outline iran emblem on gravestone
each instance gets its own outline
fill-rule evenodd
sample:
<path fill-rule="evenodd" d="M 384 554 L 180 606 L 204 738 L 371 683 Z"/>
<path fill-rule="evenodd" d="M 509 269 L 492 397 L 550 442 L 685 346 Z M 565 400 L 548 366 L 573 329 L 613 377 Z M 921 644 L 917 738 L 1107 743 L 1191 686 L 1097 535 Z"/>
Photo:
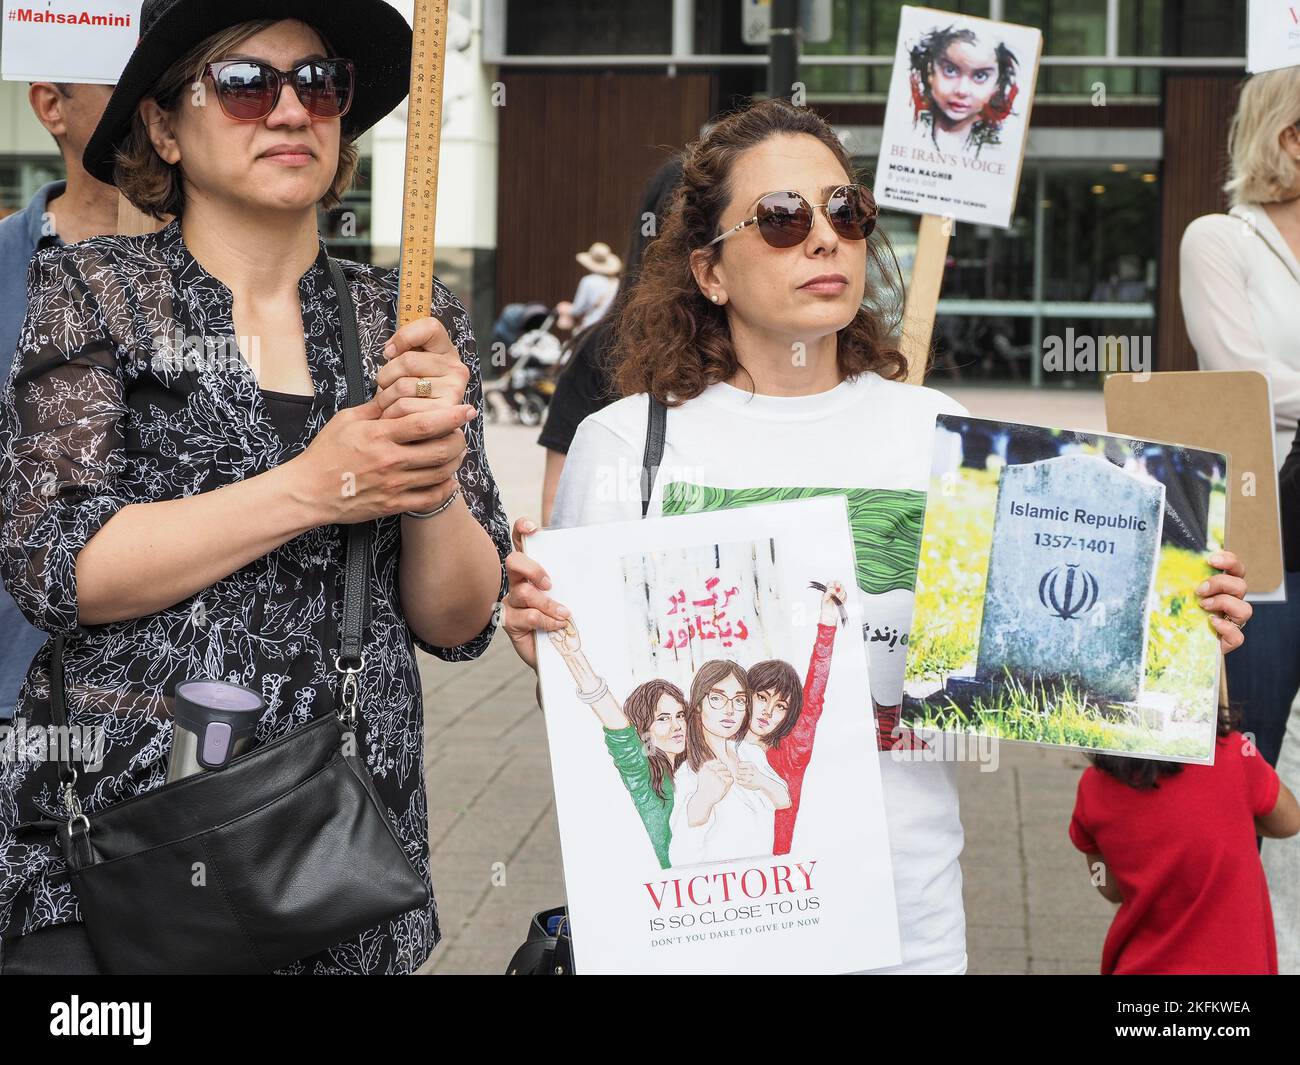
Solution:
<path fill-rule="evenodd" d="M 1070 682 L 1098 700 L 1137 702 L 1143 686 L 1150 601 L 1155 581 L 1165 497 L 1165 485 L 1137 478 L 1098 455 L 1072 454 L 1004 468 L 1000 477 L 976 668 L 976 682 L 1000 682 L 1008 674 L 1028 687 L 1043 682 Z"/>

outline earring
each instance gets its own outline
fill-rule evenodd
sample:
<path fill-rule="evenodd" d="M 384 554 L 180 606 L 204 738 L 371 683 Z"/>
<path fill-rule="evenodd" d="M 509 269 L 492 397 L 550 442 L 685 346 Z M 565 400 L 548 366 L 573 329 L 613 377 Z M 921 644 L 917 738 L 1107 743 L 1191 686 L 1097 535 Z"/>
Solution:
<path fill-rule="evenodd" d="M 711 296 L 711 300 L 715 303 L 719 303 L 719 297 L 717 293 L 713 293 Z"/>

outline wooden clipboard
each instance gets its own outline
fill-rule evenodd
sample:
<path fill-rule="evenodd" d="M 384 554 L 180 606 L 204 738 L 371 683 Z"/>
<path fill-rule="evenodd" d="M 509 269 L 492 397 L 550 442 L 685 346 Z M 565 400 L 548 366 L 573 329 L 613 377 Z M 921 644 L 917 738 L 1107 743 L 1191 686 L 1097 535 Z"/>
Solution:
<path fill-rule="evenodd" d="M 1137 375 L 1124 372 L 1108 375 L 1104 388 L 1107 427 L 1112 433 L 1163 441 L 1224 453 L 1228 456 L 1225 546 L 1244 561 L 1251 600 L 1284 601 L 1284 573 L 1270 383 L 1265 375 L 1257 371 L 1178 371 Z"/>

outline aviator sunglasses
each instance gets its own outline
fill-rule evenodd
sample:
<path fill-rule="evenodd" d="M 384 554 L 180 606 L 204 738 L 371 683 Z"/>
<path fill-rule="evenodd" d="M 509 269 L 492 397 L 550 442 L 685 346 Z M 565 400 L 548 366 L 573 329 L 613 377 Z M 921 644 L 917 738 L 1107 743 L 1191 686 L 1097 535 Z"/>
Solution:
<path fill-rule="evenodd" d="M 235 59 L 209 63 L 204 71 L 212 76 L 217 89 L 217 100 L 226 116 L 237 121 L 249 122 L 263 120 L 276 109 L 285 82 L 292 84 L 304 108 L 315 118 L 327 119 L 341 117 L 347 113 L 353 98 L 355 71 L 352 61 L 339 58 L 319 58 L 304 61 L 291 70 L 280 70 L 269 64 L 257 60 Z"/>
<path fill-rule="evenodd" d="M 794 247 L 806 239 L 813 228 L 813 211 L 822 208 L 835 232 L 844 239 L 859 240 L 867 238 L 874 229 L 878 213 L 877 205 L 867 188 L 856 184 L 847 184 L 834 189 L 825 204 L 810 205 L 802 195 L 793 191 L 772 192 L 760 198 L 754 215 L 714 238 L 706 247 L 710 247 L 751 225 L 757 225 L 759 233 L 769 246 L 782 249 Z"/>

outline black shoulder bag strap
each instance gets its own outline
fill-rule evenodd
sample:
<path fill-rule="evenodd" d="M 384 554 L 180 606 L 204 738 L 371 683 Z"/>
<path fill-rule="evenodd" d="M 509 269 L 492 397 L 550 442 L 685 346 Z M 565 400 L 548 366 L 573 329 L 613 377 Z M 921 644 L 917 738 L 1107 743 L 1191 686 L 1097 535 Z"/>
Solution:
<path fill-rule="evenodd" d="M 363 632 L 369 620 L 369 574 L 370 548 L 373 531 L 372 523 L 367 521 L 347 525 L 345 533 L 347 539 L 344 580 L 343 613 L 339 633 L 339 645 L 336 667 L 344 675 L 341 697 L 351 723 L 355 726 L 357 697 L 359 693 L 357 677 L 365 663 L 362 648 Z M 347 387 L 346 405 L 350 407 L 369 401 L 370 393 L 366 384 L 361 356 L 354 302 L 343 271 L 337 259 L 326 257 L 338 301 Z"/>
<path fill-rule="evenodd" d="M 372 525 L 369 521 L 347 525 L 343 613 L 336 666 L 344 675 L 341 698 L 354 725 L 359 689 L 357 676 L 364 664 L 362 636 L 369 619 L 369 560 Z M 328 257 L 331 279 L 339 300 L 348 406 L 358 405 L 369 398 L 364 376 L 354 304 L 343 271 L 335 259 Z M 53 722 L 66 732 L 67 720 L 65 682 L 63 658 L 66 638 L 58 635 L 54 640 L 50 662 L 50 703 Z M 75 789 L 77 772 L 70 762 L 65 744 L 59 744 L 59 777 L 65 805 L 70 818 L 83 815 Z"/>
<path fill-rule="evenodd" d="M 70 736 L 67 726 L 65 681 L 63 659 L 66 638 L 61 635 L 54 638 L 49 667 L 49 692 L 51 715 L 60 736 Z M 70 821 L 79 820 L 88 825 L 75 786 L 78 775 L 70 760 L 69 742 L 59 742 L 58 747 L 58 773 L 65 811 Z M 88 858 L 88 846 L 83 832 L 78 842 Z"/>
<path fill-rule="evenodd" d="M 658 469 L 662 459 L 665 446 L 667 407 L 652 395 L 648 395 L 648 404 L 647 425 L 641 479 L 642 503 L 642 518 L 647 516 Z"/>

